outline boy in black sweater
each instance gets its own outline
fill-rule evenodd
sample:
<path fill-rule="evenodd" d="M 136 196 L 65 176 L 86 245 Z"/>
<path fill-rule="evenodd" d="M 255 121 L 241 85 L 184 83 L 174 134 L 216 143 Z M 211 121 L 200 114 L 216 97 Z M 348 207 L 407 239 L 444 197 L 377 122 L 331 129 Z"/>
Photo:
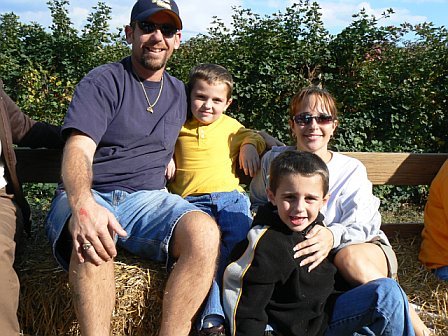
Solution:
<path fill-rule="evenodd" d="M 270 334 L 286 336 L 313 335 L 351 335 L 356 331 L 367 330 L 376 335 L 413 335 L 413 330 L 408 315 L 406 297 L 396 282 L 390 279 L 379 279 L 342 294 L 339 298 L 334 288 L 336 268 L 327 258 L 311 271 L 305 266 L 300 265 L 302 258 L 294 259 L 294 246 L 305 239 L 308 232 L 316 225 L 323 225 L 323 216 L 319 212 L 328 200 L 329 176 L 326 164 L 316 154 L 294 151 L 286 151 L 275 158 L 271 164 L 269 185 L 267 192 L 270 202 L 259 208 L 246 241 L 239 245 L 234 251 L 232 260 L 237 260 L 228 265 L 224 274 L 223 284 L 224 290 L 223 296 L 225 314 L 229 324 L 230 335 L 245 336 L 255 336 L 264 335 L 268 323 L 276 331 Z M 364 297 L 370 298 L 363 305 L 351 304 L 353 300 L 357 301 Z M 336 307 L 341 313 L 332 313 Z M 392 309 L 376 309 L 385 306 Z M 384 310 L 392 312 L 385 315 Z"/>

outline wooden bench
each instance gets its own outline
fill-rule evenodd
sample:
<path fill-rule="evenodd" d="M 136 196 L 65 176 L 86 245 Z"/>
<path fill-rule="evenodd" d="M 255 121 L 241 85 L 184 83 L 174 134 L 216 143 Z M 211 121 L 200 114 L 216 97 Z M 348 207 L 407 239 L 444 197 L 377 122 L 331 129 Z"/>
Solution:
<path fill-rule="evenodd" d="M 344 152 L 342 153 L 360 160 L 366 166 L 369 178 L 373 185 L 385 185 L 404 186 L 429 185 L 446 159 L 448 159 L 448 153 L 390 153 L 368 152 Z M 18 174 L 21 181 L 33 183 L 37 182 L 48 183 L 54 183 L 59 182 L 60 178 L 61 151 L 57 150 L 41 149 L 24 149 L 20 148 L 16 149 Z M 384 223 L 383 228 L 389 234 L 398 231 L 415 234 L 420 232 L 422 228 L 422 223 Z"/>
<path fill-rule="evenodd" d="M 55 263 L 45 237 L 41 236 L 32 245 L 29 253 L 31 261 L 19 264 L 18 271 L 21 281 L 21 301 L 19 309 L 19 318 L 26 333 L 37 335 L 78 335 L 79 331 L 71 304 L 71 298 L 66 275 Z M 133 279 L 138 275 L 130 274 L 127 278 L 128 283 L 122 291 L 117 285 L 117 298 L 113 319 L 112 334 L 117 335 L 156 335 L 160 316 L 160 306 L 165 275 L 162 266 L 136 258 L 131 260 L 133 269 L 125 269 L 122 273 L 139 272 L 139 289 Z M 374 185 L 392 185 L 397 186 L 412 185 L 429 185 L 439 169 L 448 157 L 448 153 L 435 154 L 419 153 L 385 153 L 347 152 L 343 154 L 359 159 L 366 166 L 369 178 Z M 58 183 L 60 178 L 61 151 L 44 149 L 16 149 L 18 174 L 22 183 Z M 401 235 L 419 235 L 423 227 L 422 223 L 384 223 L 382 228 L 390 238 L 397 233 Z M 133 304 L 134 299 L 125 297 L 128 290 L 137 290 L 141 300 L 137 305 L 123 309 L 123 306 Z M 116 259 L 116 272 L 122 267 L 126 267 L 127 260 Z M 41 267 L 45 259 L 49 266 Z M 126 281 L 117 277 L 118 282 Z"/>
<path fill-rule="evenodd" d="M 433 179 L 445 161 L 448 157 L 448 153 L 394 153 L 356 152 L 346 152 L 342 153 L 359 160 L 366 166 L 369 178 L 373 185 L 413 186 L 422 185 L 430 185 Z M 413 235 L 420 234 L 424 224 L 420 222 L 413 222 L 411 223 L 383 223 L 382 228 L 385 233 L 390 236 L 397 232 L 403 235 Z"/>

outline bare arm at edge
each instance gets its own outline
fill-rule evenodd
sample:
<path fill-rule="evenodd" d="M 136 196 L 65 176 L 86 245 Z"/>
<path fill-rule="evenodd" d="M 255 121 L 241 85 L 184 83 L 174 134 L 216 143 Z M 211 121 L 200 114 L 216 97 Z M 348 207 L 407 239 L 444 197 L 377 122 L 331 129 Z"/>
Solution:
<path fill-rule="evenodd" d="M 96 144 L 90 137 L 78 131 L 72 131 L 66 143 L 63 156 L 62 165 L 62 178 L 72 212 L 72 216 L 69 225 L 69 230 L 73 239 L 73 247 L 76 252 L 81 263 L 87 260 L 97 265 L 109 261 L 115 257 L 117 252 L 113 238 L 115 233 L 121 236 L 126 236 L 126 232 L 122 228 L 112 213 L 108 210 L 97 203 L 94 198 L 91 192 L 91 188 L 93 172 L 92 169 L 93 157 L 96 150 Z M 82 249 L 82 244 L 89 242 L 93 245 L 87 252 Z"/>

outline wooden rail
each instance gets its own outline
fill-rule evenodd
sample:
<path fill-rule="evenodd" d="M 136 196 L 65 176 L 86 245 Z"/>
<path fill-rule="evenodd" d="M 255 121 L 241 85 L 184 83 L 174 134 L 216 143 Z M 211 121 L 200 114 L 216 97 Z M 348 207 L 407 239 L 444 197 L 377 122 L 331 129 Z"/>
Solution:
<path fill-rule="evenodd" d="M 369 178 L 373 185 L 393 185 L 397 186 L 408 185 L 429 185 L 437 173 L 440 168 L 448 157 L 448 153 L 400 153 L 366 152 L 344 152 L 342 153 L 359 160 L 366 166 Z M 33 182 L 56 183 L 60 181 L 61 150 L 37 149 L 18 148 L 15 150 L 17 158 L 17 168 L 20 180 L 23 182 Z M 411 235 L 419 234 L 423 227 L 422 223 L 389 223 L 383 224 L 382 228 L 386 234 L 391 235 L 397 232 L 404 235 L 413 234 Z M 248 178 L 244 178 L 246 184 Z"/>
<path fill-rule="evenodd" d="M 448 157 L 448 153 L 393 153 L 355 152 L 345 152 L 345 154 L 361 161 L 366 166 L 369 178 L 373 185 L 429 185 L 445 161 Z"/>

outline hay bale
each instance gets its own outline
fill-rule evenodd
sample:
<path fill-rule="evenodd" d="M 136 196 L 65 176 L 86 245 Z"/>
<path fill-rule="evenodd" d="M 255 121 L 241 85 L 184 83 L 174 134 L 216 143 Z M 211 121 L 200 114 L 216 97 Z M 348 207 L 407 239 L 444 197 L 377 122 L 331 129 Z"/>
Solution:
<path fill-rule="evenodd" d="M 18 313 L 20 324 L 25 334 L 42 336 L 51 335 L 80 335 L 79 329 L 73 307 L 67 273 L 60 268 L 53 258 L 49 244 L 41 230 L 29 242 L 24 254 L 16 265 L 21 284 L 20 300 Z M 111 327 L 113 335 L 157 335 L 161 316 L 162 296 L 166 278 L 166 271 L 162 264 L 144 260 L 128 254 L 124 251 L 120 251 L 115 263 L 116 293 L 116 302 L 113 314 Z"/>
<path fill-rule="evenodd" d="M 401 237 L 397 235 L 390 240 L 396 253 L 399 264 L 398 269 L 398 274 L 399 282 L 408 296 L 409 300 L 415 307 L 421 318 L 427 326 L 434 330 L 435 335 L 448 335 L 448 283 L 437 278 L 423 266 L 418 260 L 418 256 L 421 240 L 421 236 L 409 237 Z"/>
<path fill-rule="evenodd" d="M 38 227 L 34 234 L 34 238 L 29 240 L 23 256 L 16 266 L 21 282 L 21 294 L 19 306 L 19 320 L 25 334 L 42 336 L 65 335 L 80 335 L 73 308 L 67 274 L 57 265 L 51 253 L 50 246 L 43 232 L 43 227 Z M 115 263 L 116 290 L 117 296 L 111 327 L 113 335 L 143 335 L 148 336 L 157 335 L 160 321 L 163 291 L 166 279 L 166 272 L 163 265 L 131 256 L 124 251 L 120 251 Z M 399 281 L 407 294 L 411 303 L 418 307 L 419 314 L 424 322 L 435 331 L 435 335 L 448 335 L 448 283 L 438 280 L 418 262 L 418 253 L 421 241 L 420 237 L 401 237 L 397 235 L 390 239 L 399 260 Z"/>

